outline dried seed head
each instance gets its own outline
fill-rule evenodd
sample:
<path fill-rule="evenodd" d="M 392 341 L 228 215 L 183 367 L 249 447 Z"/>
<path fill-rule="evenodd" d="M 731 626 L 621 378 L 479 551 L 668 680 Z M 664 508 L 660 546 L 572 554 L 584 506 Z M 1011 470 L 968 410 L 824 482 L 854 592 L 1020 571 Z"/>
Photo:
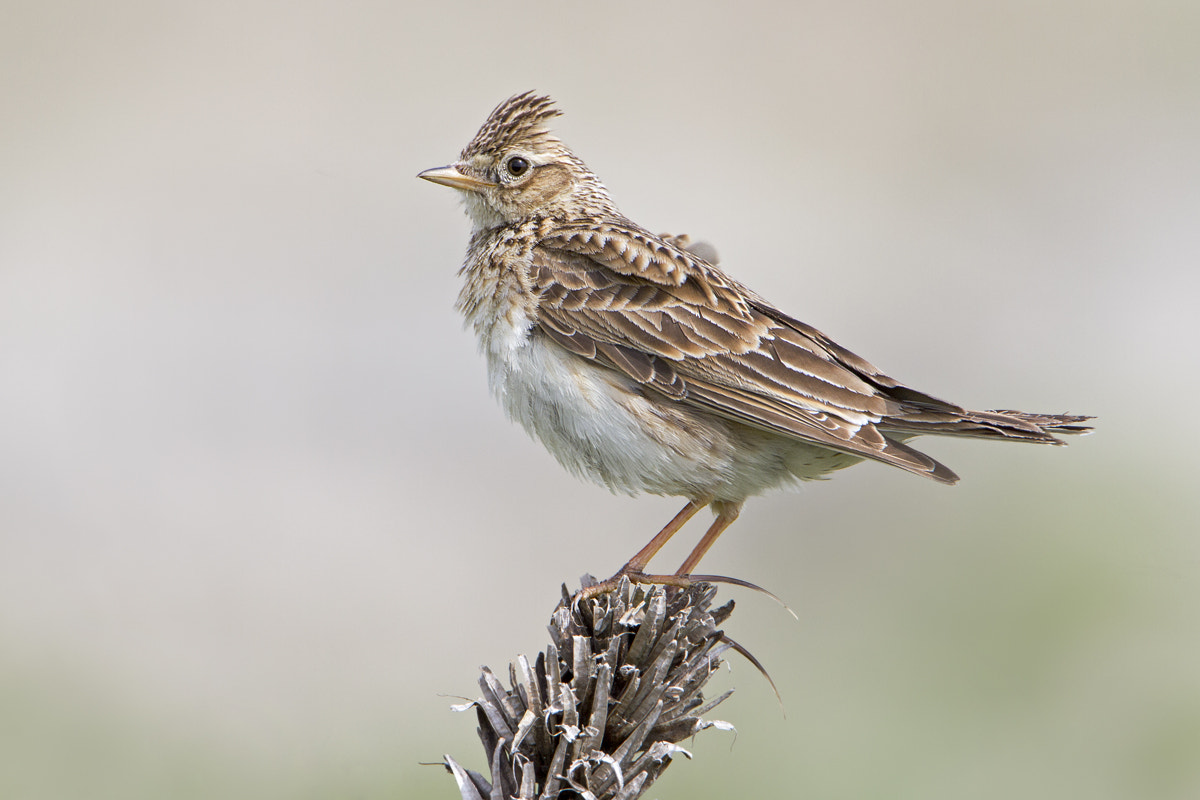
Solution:
<path fill-rule="evenodd" d="M 728 692 L 706 703 L 701 691 L 730 645 L 717 627 L 732 613 L 733 602 L 711 610 L 716 587 L 701 582 L 685 589 L 638 586 L 624 579 L 616 590 L 576 606 L 566 589 L 550 623 L 551 643 L 532 666 L 524 656 L 509 667 L 509 689 L 486 667 L 480 679 L 482 697 L 473 704 L 479 719 L 479 734 L 489 761 L 490 780 L 446 757 L 444 761 L 458 782 L 463 800 L 556 798 L 560 792 L 590 800 L 632 800 L 640 796 L 666 768 L 675 752 L 690 756 L 677 743 L 708 727 L 731 728 L 727 723 L 702 718 L 732 692 Z"/>

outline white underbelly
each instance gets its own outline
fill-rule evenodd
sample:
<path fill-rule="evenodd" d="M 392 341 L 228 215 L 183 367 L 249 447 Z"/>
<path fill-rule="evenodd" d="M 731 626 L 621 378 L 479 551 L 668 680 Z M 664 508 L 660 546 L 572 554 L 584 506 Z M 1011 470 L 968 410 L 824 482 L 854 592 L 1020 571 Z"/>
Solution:
<path fill-rule="evenodd" d="M 534 334 L 520 346 L 489 353 L 490 385 L 508 414 L 547 447 L 567 469 L 620 492 L 694 496 L 711 493 L 732 479 L 726 426 L 695 419 L 693 414 L 669 408 L 675 404 L 665 398 L 650 400 L 632 379 L 571 354 Z"/>
<path fill-rule="evenodd" d="M 800 480 L 818 479 L 861 460 L 855 457 L 738 424 L 644 390 L 630 378 L 569 353 L 535 334 L 520 345 L 489 354 L 491 386 L 508 414 L 536 438 L 570 471 L 625 494 L 645 493 L 736 501 Z"/>

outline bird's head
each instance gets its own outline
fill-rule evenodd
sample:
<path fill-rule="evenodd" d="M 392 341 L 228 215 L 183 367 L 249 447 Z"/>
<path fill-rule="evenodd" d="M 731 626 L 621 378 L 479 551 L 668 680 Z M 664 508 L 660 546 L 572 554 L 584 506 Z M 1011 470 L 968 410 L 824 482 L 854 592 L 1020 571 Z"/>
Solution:
<path fill-rule="evenodd" d="M 545 127 L 546 121 L 560 114 L 550 98 L 527 92 L 508 99 L 497 107 L 452 165 L 422 171 L 418 177 L 462 191 L 468 213 L 479 230 L 518 222 L 536 216 L 567 218 L 599 214 L 615 214 L 616 210 L 605 188 L 585 164 Z"/>

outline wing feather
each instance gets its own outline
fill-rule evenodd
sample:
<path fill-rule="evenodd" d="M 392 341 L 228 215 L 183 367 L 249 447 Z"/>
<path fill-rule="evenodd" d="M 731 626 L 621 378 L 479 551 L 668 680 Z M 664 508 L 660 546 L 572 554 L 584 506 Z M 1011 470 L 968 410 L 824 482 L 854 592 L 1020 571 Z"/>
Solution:
<path fill-rule="evenodd" d="M 550 337 L 571 352 L 610 367 L 672 399 L 750 425 L 860 457 L 878 460 L 948 483 L 957 479 L 949 469 L 897 439 L 927 433 L 1059 443 L 1053 434 L 1087 432 L 1086 417 L 998 412 L 974 412 L 903 385 L 811 326 L 781 312 L 752 291 L 729 278 L 699 253 L 715 253 L 709 245 L 689 250 L 687 237 L 653 235 L 623 219 L 586 218 L 547 225 L 531 256 L 534 286 L 540 293 L 538 325 Z"/>
<path fill-rule="evenodd" d="M 927 456 L 884 436 L 875 426 L 893 405 L 869 381 L 837 357 L 837 352 L 805 330 L 766 313 L 772 310 L 708 264 L 654 235 L 598 224 L 578 230 L 555 229 L 532 253 L 534 282 L 540 296 L 538 324 L 547 336 L 579 356 L 594 359 L 671 398 L 742 423 L 860 457 L 878 460 L 949 483 L 954 474 Z"/>

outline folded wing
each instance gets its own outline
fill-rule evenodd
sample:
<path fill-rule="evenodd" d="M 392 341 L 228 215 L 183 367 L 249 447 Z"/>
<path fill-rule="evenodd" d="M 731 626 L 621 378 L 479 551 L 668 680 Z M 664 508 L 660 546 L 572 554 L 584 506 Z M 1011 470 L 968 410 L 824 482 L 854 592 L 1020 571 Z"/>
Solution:
<path fill-rule="evenodd" d="M 609 222 L 604 225 L 581 225 L 578 231 L 560 229 L 533 252 L 533 279 L 541 295 L 538 324 L 545 335 L 574 354 L 603 363 L 667 397 L 749 425 L 853 455 L 885 462 L 947 483 L 957 479 L 947 467 L 881 432 L 881 422 L 902 410 L 902 400 L 887 396 L 886 375 L 806 326 L 782 314 L 673 241 Z M 912 397 L 950 413 L 963 410 L 914 391 Z"/>

